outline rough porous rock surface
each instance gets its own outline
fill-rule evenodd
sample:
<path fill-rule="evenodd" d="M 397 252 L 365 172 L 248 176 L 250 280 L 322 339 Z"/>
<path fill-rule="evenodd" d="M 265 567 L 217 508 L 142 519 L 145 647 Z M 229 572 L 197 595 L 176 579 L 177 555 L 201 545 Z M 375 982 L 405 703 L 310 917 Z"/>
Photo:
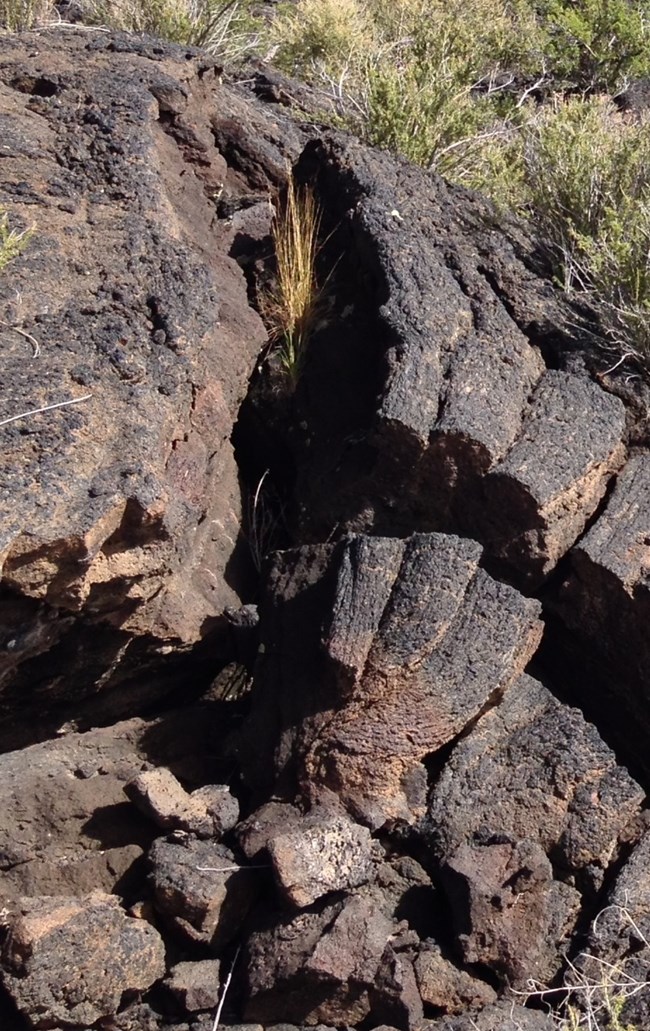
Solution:
<path fill-rule="evenodd" d="M 126 992 L 143 992 L 165 972 L 164 945 L 159 933 L 146 921 L 133 919 L 125 914 L 115 896 L 97 892 L 86 898 L 48 896 L 18 899 L 3 919 L 4 931 L 0 976 L 20 1009 L 27 1014 L 33 1027 L 85 1026 L 116 1013 Z"/>
<path fill-rule="evenodd" d="M 478 838 L 488 842 L 491 837 L 506 834 L 516 841 L 532 837 L 561 868 L 600 888 L 604 872 L 618 852 L 621 839 L 643 805 L 644 793 L 579 711 L 559 702 L 541 683 L 526 675 L 514 685 L 499 705 L 480 719 L 470 733 L 454 749 L 432 791 L 427 817 L 430 822 L 432 846 L 441 858 L 448 857 L 460 847 Z"/>
<path fill-rule="evenodd" d="M 497 232 L 494 211 L 479 198 L 395 159 L 340 137 L 308 144 L 298 164 L 298 174 L 316 183 L 331 234 L 323 261 L 323 274 L 334 270 L 335 311 L 314 337 L 295 401 L 299 417 L 282 442 L 297 470 L 291 515 L 301 537 L 320 541 L 343 528 L 404 536 L 416 529 L 462 532 L 478 538 L 510 577 L 535 586 L 579 537 L 625 457 L 624 405 L 588 378 L 575 353 L 582 337 L 574 313 L 536 269 L 533 249 L 518 230 Z M 264 392 L 254 390 L 247 407 L 263 447 Z M 543 355 L 564 348 L 564 368 L 547 370 Z M 264 461 L 273 469 L 279 440 L 273 435 Z"/>
<path fill-rule="evenodd" d="M 538 1011 L 532 1011 L 512 1002 L 506 1002 L 495 1006 L 488 1007 L 481 1011 L 455 1017 L 448 1017 L 426 1023 L 428 1031 L 554 1031 L 556 1025 L 551 1016 Z"/>
<path fill-rule="evenodd" d="M 528 984 L 622 972 L 639 984 L 648 982 L 648 720 L 647 565 L 650 476 L 644 390 L 589 353 L 597 314 L 559 294 L 536 240 L 478 196 L 318 125 L 318 95 L 254 63 L 235 81 L 198 51 L 86 28 L 0 39 L 1 201 L 17 229 L 38 225 L 26 251 L 1 272 L 0 310 L 6 417 L 60 401 L 79 402 L 5 423 L 0 611 L 0 749 L 0 831 L 0 1024 L 4 1031 L 211 1031 L 218 1009 L 220 1026 L 252 1031 L 348 1028 L 363 1031 L 552 1031 L 557 1018 L 524 1002 Z M 271 212 L 293 162 L 296 180 L 313 183 L 323 212 L 318 274 L 327 287 L 298 382 L 290 387 L 253 306 L 274 282 Z M 640 1029 L 650 1025 L 647 996 L 638 991 L 622 1016 Z"/>
<path fill-rule="evenodd" d="M 371 866 L 372 842 L 369 831 L 343 815 L 315 809 L 296 828 L 281 831 L 269 840 L 267 847 L 276 876 L 287 900 L 303 909 L 330 892 L 343 890 L 359 886 L 369 878 Z"/>
<path fill-rule="evenodd" d="M 227 163 L 215 140 L 212 120 L 226 121 L 230 111 L 215 62 L 199 52 L 98 32 L 80 30 L 0 39 L 0 95 L 2 99 L 2 178 L 0 198 L 16 227 L 36 225 L 35 235 L 0 283 L 5 418 L 59 402 L 86 400 L 4 425 L 0 485 L 2 581 L 0 630 L 6 651 L 0 664 L 0 717 L 34 697 L 39 711 L 74 700 L 78 717 L 80 699 L 129 679 L 113 708 L 126 714 L 168 687 L 166 676 L 146 676 L 172 642 L 191 646 L 207 633 L 228 605 L 237 605 L 251 569 L 240 536 L 242 513 L 239 482 L 230 437 L 247 382 L 266 335 L 259 317 L 248 305 L 245 280 L 229 252 L 232 231 L 219 238 L 216 201 L 225 189 L 232 195 Z"/>
<path fill-rule="evenodd" d="M 272 766 L 281 784 L 290 758 L 304 790 L 317 797 L 319 788 L 334 791 L 352 814 L 376 829 L 393 818 L 412 822 L 425 813 L 426 773 L 421 761 L 449 743 L 517 678 L 536 648 L 540 638 L 539 606 L 480 570 L 481 548 L 474 541 L 432 533 L 407 539 L 352 537 L 333 547 L 308 548 L 279 556 L 270 577 L 265 652 L 259 671 L 259 704 L 253 708 L 251 778 L 260 774 L 259 735 L 269 727 L 277 741 Z"/>

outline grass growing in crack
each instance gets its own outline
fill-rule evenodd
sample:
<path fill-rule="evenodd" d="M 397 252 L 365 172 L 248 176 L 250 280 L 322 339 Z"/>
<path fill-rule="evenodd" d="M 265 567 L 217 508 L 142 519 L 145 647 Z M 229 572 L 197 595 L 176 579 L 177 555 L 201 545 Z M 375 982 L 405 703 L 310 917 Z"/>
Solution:
<path fill-rule="evenodd" d="M 27 245 L 34 231 L 34 226 L 20 232 L 9 227 L 9 217 L 6 209 L 0 208 L 0 272 L 13 260 L 21 254 Z"/>
<path fill-rule="evenodd" d="M 308 342 L 317 322 L 321 308 L 322 294 L 316 275 L 316 261 L 321 214 L 313 189 L 307 186 L 298 187 L 290 177 L 285 198 L 276 209 L 272 232 L 276 263 L 276 275 L 275 286 L 266 290 L 261 297 L 261 309 L 269 330 L 271 340 L 278 353 L 281 365 L 292 386 L 296 386 L 302 371 Z"/>

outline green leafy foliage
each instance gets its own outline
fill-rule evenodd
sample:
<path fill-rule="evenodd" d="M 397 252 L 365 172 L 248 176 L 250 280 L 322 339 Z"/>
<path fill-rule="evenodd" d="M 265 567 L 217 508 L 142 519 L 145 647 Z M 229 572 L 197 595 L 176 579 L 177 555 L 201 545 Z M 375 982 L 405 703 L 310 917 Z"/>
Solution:
<path fill-rule="evenodd" d="M 650 70 L 650 4 L 641 0 L 542 0 L 537 4 L 539 16 L 545 22 L 548 40 L 545 50 L 550 70 L 557 79 L 583 92 L 606 91 L 614 94 L 628 77 L 648 74 Z"/>

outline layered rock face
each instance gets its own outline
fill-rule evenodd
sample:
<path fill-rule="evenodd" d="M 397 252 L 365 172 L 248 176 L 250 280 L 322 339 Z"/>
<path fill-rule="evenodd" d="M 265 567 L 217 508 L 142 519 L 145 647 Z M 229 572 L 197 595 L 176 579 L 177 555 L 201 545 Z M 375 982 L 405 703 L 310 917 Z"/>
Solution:
<path fill-rule="evenodd" d="M 215 1026 L 393 1028 L 399 1031 L 550 1031 L 558 1026 L 541 991 L 567 984 L 576 1016 L 618 985 L 617 1020 L 648 1024 L 647 741 L 648 646 L 645 640 L 648 458 L 632 410 L 592 349 L 586 310 L 575 308 L 554 288 L 536 243 L 477 196 L 314 124 L 313 97 L 271 72 L 252 67 L 240 83 L 225 84 L 215 63 L 197 52 L 100 31 L 70 29 L 0 40 L 2 120 L 0 199 L 18 228 L 37 225 L 26 251 L 0 274 L 0 338 L 5 348 L 3 434 L 0 731 L 0 1021 L 9 1030 L 207 1031 Z M 324 306 L 295 389 L 281 378 L 253 303 L 272 276 L 271 208 L 293 162 L 296 180 L 313 183 L 322 211 Z"/>

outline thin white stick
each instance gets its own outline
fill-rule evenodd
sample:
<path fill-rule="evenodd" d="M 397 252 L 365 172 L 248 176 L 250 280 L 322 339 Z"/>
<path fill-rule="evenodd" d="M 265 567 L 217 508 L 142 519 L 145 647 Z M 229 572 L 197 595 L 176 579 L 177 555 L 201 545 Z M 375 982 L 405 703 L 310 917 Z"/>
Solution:
<path fill-rule="evenodd" d="M 33 358 L 37 358 L 40 354 L 40 345 L 38 341 L 34 336 L 20 328 L 12 325 L 0 319 L 0 325 L 4 326 L 9 330 L 18 334 L 30 342 L 33 347 Z"/>
<path fill-rule="evenodd" d="M 93 396 L 90 393 L 81 397 L 68 400 L 37 408 L 0 420 L 0 427 L 17 420 L 33 415 L 38 414 L 66 406 L 77 404 L 87 400 Z"/>
<path fill-rule="evenodd" d="M 261 869 L 265 869 L 269 868 L 269 864 L 260 864 L 256 865 L 251 865 L 245 866 L 235 865 L 218 868 L 198 866 L 194 869 L 201 872 L 229 872 L 242 870 Z"/>
<path fill-rule="evenodd" d="M 212 1031 L 218 1031 L 219 1024 L 223 1007 L 227 993 L 229 989 L 232 978 L 235 965 L 241 950 L 241 945 L 239 945 L 236 951 L 219 1000 L 212 1028 Z"/>

